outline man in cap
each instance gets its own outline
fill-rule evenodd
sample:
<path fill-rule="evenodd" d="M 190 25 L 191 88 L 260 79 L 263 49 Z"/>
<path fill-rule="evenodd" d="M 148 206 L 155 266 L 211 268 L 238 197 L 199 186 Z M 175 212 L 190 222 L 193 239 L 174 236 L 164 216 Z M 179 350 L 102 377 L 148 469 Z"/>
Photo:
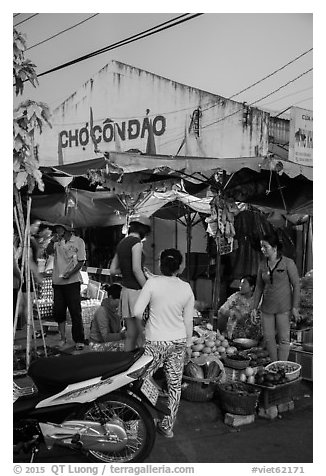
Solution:
<path fill-rule="evenodd" d="M 144 260 L 143 249 L 143 241 L 151 230 L 151 223 L 149 218 L 143 215 L 131 215 L 129 222 L 129 232 L 127 236 L 120 241 L 110 267 L 111 274 L 122 274 L 122 288 L 120 300 L 120 310 L 122 319 L 124 319 L 126 327 L 125 351 L 133 350 L 137 346 L 143 345 L 143 329 L 142 322 L 135 318 L 134 307 L 140 292 L 146 281 L 143 265 Z"/>
<path fill-rule="evenodd" d="M 66 343 L 66 313 L 68 308 L 70 313 L 72 324 L 72 337 L 75 343 L 76 350 L 82 350 L 84 346 L 84 331 L 82 318 L 80 286 L 82 281 L 80 270 L 83 265 L 86 258 L 85 244 L 82 238 L 75 236 L 72 232 L 72 228 L 67 225 L 59 224 L 55 226 L 55 234 L 48 247 L 47 252 L 54 255 L 53 273 L 52 278 L 54 293 L 54 298 L 53 313 L 54 319 L 58 324 L 61 339 L 58 346 L 63 347 Z"/>

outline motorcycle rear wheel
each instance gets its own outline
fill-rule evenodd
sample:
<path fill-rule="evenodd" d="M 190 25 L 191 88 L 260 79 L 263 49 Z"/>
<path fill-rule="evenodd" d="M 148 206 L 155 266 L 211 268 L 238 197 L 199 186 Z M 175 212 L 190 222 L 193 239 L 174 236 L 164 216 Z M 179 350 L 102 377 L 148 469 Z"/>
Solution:
<path fill-rule="evenodd" d="M 155 442 L 156 430 L 153 419 L 147 408 L 141 405 L 137 400 L 126 394 L 118 393 L 112 393 L 101 398 L 95 402 L 100 407 L 102 417 L 104 416 L 107 421 L 111 419 L 119 419 L 123 425 L 128 435 L 128 441 L 126 447 L 119 451 L 113 452 L 102 452 L 89 450 L 87 454 L 89 459 L 95 462 L 110 462 L 114 463 L 131 462 L 142 462 L 150 453 Z M 83 420 L 100 421 L 101 417 L 96 406 L 92 403 L 87 406 L 77 417 Z M 135 435 L 135 426 L 136 430 L 137 435 Z M 134 428 L 130 428 L 133 424 Z"/>

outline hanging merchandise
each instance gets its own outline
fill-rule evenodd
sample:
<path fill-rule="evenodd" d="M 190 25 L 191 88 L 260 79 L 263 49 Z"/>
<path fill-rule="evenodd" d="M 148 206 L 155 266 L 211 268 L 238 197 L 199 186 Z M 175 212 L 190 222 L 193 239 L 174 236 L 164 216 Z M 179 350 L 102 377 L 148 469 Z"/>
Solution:
<path fill-rule="evenodd" d="M 211 202 L 211 215 L 206 218 L 207 228 L 207 233 L 214 238 L 220 255 L 231 253 L 234 248 L 234 235 L 235 237 L 234 219 L 235 213 L 239 211 L 233 199 L 228 199 L 222 196 L 222 192 L 218 192 Z"/>

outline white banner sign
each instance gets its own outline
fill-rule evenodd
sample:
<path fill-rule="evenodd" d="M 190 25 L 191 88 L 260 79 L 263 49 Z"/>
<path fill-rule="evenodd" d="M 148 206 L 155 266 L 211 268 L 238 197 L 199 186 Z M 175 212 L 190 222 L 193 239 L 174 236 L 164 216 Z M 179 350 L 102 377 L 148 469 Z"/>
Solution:
<path fill-rule="evenodd" d="M 300 108 L 294 107 L 291 109 L 290 130 L 289 153 L 289 160 L 302 165 L 311 166 L 313 165 L 313 111 L 307 110 Z"/>

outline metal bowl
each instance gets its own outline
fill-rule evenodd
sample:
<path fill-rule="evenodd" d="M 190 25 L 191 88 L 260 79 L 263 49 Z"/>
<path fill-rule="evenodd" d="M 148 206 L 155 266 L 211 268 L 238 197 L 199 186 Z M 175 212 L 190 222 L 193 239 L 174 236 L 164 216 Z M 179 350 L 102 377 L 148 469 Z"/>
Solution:
<path fill-rule="evenodd" d="M 238 348 L 245 349 L 249 349 L 253 347 L 257 346 L 258 342 L 256 340 L 247 338 L 238 338 L 233 340 L 233 344 Z"/>

